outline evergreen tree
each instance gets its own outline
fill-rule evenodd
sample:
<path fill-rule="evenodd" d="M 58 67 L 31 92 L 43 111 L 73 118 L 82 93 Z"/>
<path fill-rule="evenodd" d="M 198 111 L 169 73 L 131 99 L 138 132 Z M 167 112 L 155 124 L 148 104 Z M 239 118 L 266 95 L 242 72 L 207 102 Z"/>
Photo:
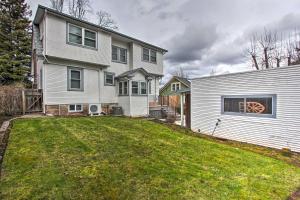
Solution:
<path fill-rule="evenodd" d="M 31 12 L 25 0 L 0 0 L 0 84 L 10 84 L 16 82 L 24 82 L 28 81 L 27 76 L 30 70 L 31 54 L 31 27 L 29 17 L 31 16 Z"/>

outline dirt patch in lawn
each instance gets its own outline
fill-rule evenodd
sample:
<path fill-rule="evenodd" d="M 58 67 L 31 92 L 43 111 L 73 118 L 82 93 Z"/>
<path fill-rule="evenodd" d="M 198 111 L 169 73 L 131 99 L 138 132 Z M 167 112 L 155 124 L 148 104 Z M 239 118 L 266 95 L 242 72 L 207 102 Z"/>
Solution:
<path fill-rule="evenodd" d="M 300 188 L 298 188 L 298 190 L 292 194 L 291 195 L 288 199 L 289 200 L 299 200 L 300 198 Z"/>

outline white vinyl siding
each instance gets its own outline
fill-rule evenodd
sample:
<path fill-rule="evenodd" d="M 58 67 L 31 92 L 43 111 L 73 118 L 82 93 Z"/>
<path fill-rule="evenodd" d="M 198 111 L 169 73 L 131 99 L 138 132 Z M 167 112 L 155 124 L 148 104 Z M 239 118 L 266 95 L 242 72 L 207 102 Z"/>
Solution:
<path fill-rule="evenodd" d="M 83 91 L 80 92 L 71 90 L 67 90 L 68 86 L 68 80 L 67 82 L 68 74 L 68 68 L 67 66 L 51 64 L 44 64 L 43 69 L 44 76 L 43 85 L 43 93 L 44 101 L 45 105 L 52 105 L 65 104 L 65 105 L 81 103 L 81 104 L 85 104 L 98 103 L 100 95 L 99 92 L 102 91 L 99 86 L 99 71 L 87 66 L 84 69 L 84 77 L 89 77 L 83 79 Z"/>
<path fill-rule="evenodd" d="M 289 148 L 293 151 L 300 152 L 300 136 L 299 132 L 300 126 L 300 84 L 300 66 L 292 66 L 290 67 L 282 67 L 274 69 L 265 70 L 242 73 L 195 79 L 191 80 L 191 124 L 192 130 L 207 134 L 212 134 L 218 119 L 222 120 L 221 121 L 215 131 L 214 136 L 244 142 L 281 149 L 282 148 Z M 230 115 L 222 114 L 221 101 L 222 96 L 229 96 L 233 95 L 240 96 L 262 96 L 268 94 L 276 94 L 276 117 L 259 117 L 244 115 Z"/>

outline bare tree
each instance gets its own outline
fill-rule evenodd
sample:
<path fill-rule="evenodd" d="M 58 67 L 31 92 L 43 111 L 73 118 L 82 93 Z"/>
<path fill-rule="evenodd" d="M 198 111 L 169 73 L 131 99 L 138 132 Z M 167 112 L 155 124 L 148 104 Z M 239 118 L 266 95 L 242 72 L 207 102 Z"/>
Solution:
<path fill-rule="evenodd" d="M 283 40 L 282 33 L 278 39 L 278 36 L 276 31 L 274 34 L 274 42 L 272 50 L 273 48 L 273 57 L 276 63 L 276 67 L 280 67 L 280 63 L 281 63 L 284 56 L 283 55 L 284 51 Z"/>
<path fill-rule="evenodd" d="M 286 42 L 285 49 L 285 57 L 287 58 L 287 62 L 288 66 L 292 65 L 292 59 L 294 56 L 294 49 L 291 36 L 289 33 L 289 36 Z"/>
<path fill-rule="evenodd" d="M 270 57 L 269 53 L 272 49 L 273 51 L 273 45 L 274 39 L 273 39 L 271 31 L 269 31 L 266 29 L 264 29 L 264 33 L 262 34 L 260 38 L 259 43 L 262 49 L 263 53 L 263 62 L 266 69 L 270 68 Z"/>
<path fill-rule="evenodd" d="M 250 41 L 250 46 L 247 50 L 247 52 L 251 57 L 254 67 L 258 70 L 259 70 L 259 68 L 257 60 L 257 37 L 255 33 L 251 38 Z"/>
<path fill-rule="evenodd" d="M 111 14 L 108 13 L 108 12 L 101 10 L 96 13 L 96 14 L 98 22 L 97 22 L 99 26 L 100 26 L 110 29 L 117 30 L 118 28 L 117 23 L 112 19 Z"/>
<path fill-rule="evenodd" d="M 69 14 L 79 19 L 84 19 L 87 13 L 92 11 L 91 10 L 90 1 L 88 0 L 69 0 Z"/>
<path fill-rule="evenodd" d="M 188 78 L 188 73 L 185 72 L 183 68 L 184 67 L 179 67 L 177 70 L 172 73 L 170 73 L 174 76 L 175 76 L 183 78 Z"/>
<path fill-rule="evenodd" d="M 51 7 L 56 10 L 60 12 L 64 11 L 63 10 L 64 0 L 50 0 L 51 4 Z"/>
<path fill-rule="evenodd" d="M 296 30 L 295 29 L 294 42 L 294 46 L 293 44 L 295 57 L 294 60 L 295 58 L 294 63 L 295 64 L 300 64 L 300 33 Z"/>

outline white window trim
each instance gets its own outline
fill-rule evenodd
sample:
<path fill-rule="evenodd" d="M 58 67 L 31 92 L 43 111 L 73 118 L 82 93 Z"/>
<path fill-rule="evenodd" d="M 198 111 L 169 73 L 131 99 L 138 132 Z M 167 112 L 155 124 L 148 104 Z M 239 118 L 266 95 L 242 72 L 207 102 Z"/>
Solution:
<path fill-rule="evenodd" d="M 141 96 L 146 95 L 147 95 L 148 90 L 147 87 L 147 82 L 145 81 L 139 81 L 139 95 L 143 95 Z M 142 89 L 141 85 L 142 83 L 146 83 L 145 84 L 146 93 L 144 94 L 142 94 Z"/>
<path fill-rule="evenodd" d="M 68 112 L 73 113 L 79 112 L 83 112 L 83 104 L 69 104 L 68 107 Z M 74 105 L 75 109 L 76 110 L 70 110 L 70 106 L 73 105 Z M 81 107 L 81 109 L 79 110 L 77 110 L 77 105 L 80 105 Z"/>
<path fill-rule="evenodd" d="M 146 47 L 142 47 L 142 53 L 141 51 L 142 55 L 142 61 L 151 63 L 156 64 L 157 64 L 157 51 Z M 144 49 L 147 49 L 148 51 L 149 60 L 144 59 L 144 55 L 143 57 L 144 53 Z M 152 62 L 151 59 L 151 51 L 155 52 L 156 62 Z"/>
<path fill-rule="evenodd" d="M 71 23 L 67 23 L 67 43 L 73 45 L 79 46 L 92 49 L 97 49 L 98 47 L 98 36 L 97 32 L 86 28 L 81 27 Z M 70 41 L 69 37 L 70 29 L 70 25 L 80 28 L 82 33 L 81 38 L 82 36 L 81 40 L 82 38 L 81 44 L 75 43 Z M 93 47 L 85 45 L 85 30 L 95 33 L 95 47 Z M 86 37 L 89 39 L 93 40 L 92 38 Z"/>
<path fill-rule="evenodd" d="M 277 95 L 275 94 L 268 94 L 264 95 L 262 94 L 259 94 L 255 95 L 229 95 L 221 96 L 221 114 L 228 115 L 248 116 L 255 117 L 261 117 L 272 118 L 276 118 L 277 111 Z M 224 106 L 225 98 L 243 98 L 244 100 L 244 106 L 246 106 L 245 101 L 246 103 L 246 99 L 251 98 L 272 98 L 272 114 L 247 113 L 245 108 L 244 111 L 245 112 L 225 112 L 224 110 Z"/>
<path fill-rule="evenodd" d="M 177 87 L 178 84 L 179 86 L 179 90 L 182 90 L 181 89 L 181 83 L 179 82 L 175 82 L 171 84 L 171 91 L 177 91 L 179 91 L 176 89 Z M 175 85 L 175 89 L 175 90 L 173 89 L 173 85 Z"/>
<path fill-rule="evenodd" d="M 119 96 L 128 96 L 129 94 L 129 90 L 128 92 L 129 88 L 129 86 L 128 88 L 129 84 L 128 81 L 121 81 L 119 83 L 119 87 L 118 85 L 119 89 L 118 87 L 119 91 Z M 125 87 L 125 83 L 124 85 L 125 82 L 127 83 L 127 93 L 126 94 L 124 93 L 125 89 L 124 91 Z M 120 84 L 121 82 L 121 87 L 122 93 L 120 93 Z"/>
<path fill-rule="evenodd" d="M 105 70 L 104 75 L 104 85 L 107 86 L 115 86 L 115 79 L 114 81 L 115 77 L 115 73 L 111 72 L 106 72 Z M 112 80 L 113 78 L 113 84 L 109 83 L 106 82 L 106 78 L 107 74 L 109 74 L 113 76 Z"/>
<path fill-rule="evenodd" d="M 67 81 L 68 81 L 67 83 L 68 91 L 84 91 L 84 70 L 85 69 L 76 67 L 68 66 L 67 71 L 68 75 L 67 76 Z M 79 71 L 80 73 L 80 88 L 72 88 L 71 85 L 71 71 Z"/>
<path fill-rule="evenodd" d="M 112 56 L 112 62 L 122 63 L 123 64 L 127 64 L 128 56 L 127 57 L 127 52 L 128 52 L 126 48 L 124 48 L 114 45 L 112 45 L 112 50 L 113 52 L 113 47 L 116 48 L 117 48 L 117 60 L 114 60 Z M 125 62 L 121 61 L 121 50 L 125 50 Z"/>
<path fill-rule="evenodd" d="M 138 88 L 138 93 L 132 93 L 132 82 L 131 85 L 131 89 L 130 87 L 131 91 L 131 95 L 134 96 L 147 96 L 148 94 L 148 86 L 146 81 L 131 81 L 133 82 L 137 82 L 138 84 L 137 90 Z M 141 89 L 142 91 L 141 84 L 141 83 L 145 83 L 146 84 L 146 88 L 144 89 L 146 89 L 146 93 L 144 94 L 142 94 Z"/>

